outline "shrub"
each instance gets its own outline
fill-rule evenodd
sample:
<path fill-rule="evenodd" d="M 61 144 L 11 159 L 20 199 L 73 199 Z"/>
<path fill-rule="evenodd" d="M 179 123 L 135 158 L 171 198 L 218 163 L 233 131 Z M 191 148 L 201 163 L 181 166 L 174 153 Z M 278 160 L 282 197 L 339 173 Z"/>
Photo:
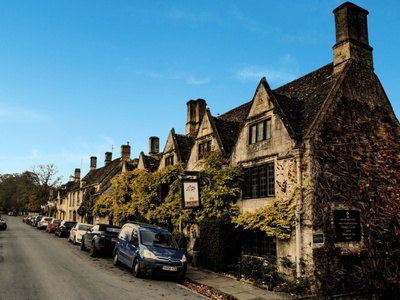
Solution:
<path fill-rule="evenodd" d="M 239 259 L 241 252 L 241 244 L 239 232 L 231 222 L 229 216 L 217 218 L 205 218 L 200 223 L 200 235 L 196 240 L 199 244 L 199 249 L 201 253 L 201 261 L 204 268 L 216 271 L 220 271 L 224 272 L 229 270 L 229 266 L 236 265 Z"/>

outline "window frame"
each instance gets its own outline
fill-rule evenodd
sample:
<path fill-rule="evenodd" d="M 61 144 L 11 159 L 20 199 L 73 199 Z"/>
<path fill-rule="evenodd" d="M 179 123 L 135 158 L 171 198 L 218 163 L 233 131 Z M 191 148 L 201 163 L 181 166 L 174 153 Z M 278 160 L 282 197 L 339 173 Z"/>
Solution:
<path fill-rule="evenodd" d="M 253 166 L 244 169 L 244 180 L 242 188 L 242 199 L 255 199 L 271 197 L 275 197 L 275 177 L 274 162 Z"/>
<path fill-rule="evenodd" d="M 166 157 L 165 160 L 165 166 L 175 165 L 174 164 L 174 155 L 170 155 Z"/>
<path fill-rule="evenodd" d="M 249 145 L 255 144 L 263 141 L 270 140 L 272 135 L 271 130 L 271 118 L 269 118 L 256 123 L 254 123 L 249 125 Z"/>
<path fill-rule="evenodd" d="M 211 140 L 208 140 L 198 144 L 198 158 L 199 160 L 203 158 L 204 155 L 211 152 Z"/>

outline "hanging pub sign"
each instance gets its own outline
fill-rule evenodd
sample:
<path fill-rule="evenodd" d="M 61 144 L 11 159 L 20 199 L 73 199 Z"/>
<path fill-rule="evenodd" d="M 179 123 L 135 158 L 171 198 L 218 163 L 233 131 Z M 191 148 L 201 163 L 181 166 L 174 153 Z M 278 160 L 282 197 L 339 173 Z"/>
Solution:
<path fill-rule="evenodd" d="M 183 208 L 186 209 L 196 208 L 200 207 L 201 204 L 200 199 L 200 192 L 199 179 L 185 179 L 185 178 L 181 180 L 182 184 L 182 200 Z"/>
<path fill-rule="evenodd" d="M 350 242 L 354 241 L 358 242 L 361 241 L 361 232 L 360 215 L 360 211 L 352 210 L 335 210 L 334 213 L 335 238 L 335 242 Z"/>

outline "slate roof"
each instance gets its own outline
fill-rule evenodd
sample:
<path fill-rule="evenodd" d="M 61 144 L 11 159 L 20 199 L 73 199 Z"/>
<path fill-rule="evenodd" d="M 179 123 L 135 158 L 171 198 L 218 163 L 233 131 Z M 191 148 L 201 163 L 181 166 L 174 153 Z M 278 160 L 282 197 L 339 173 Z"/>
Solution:
<path fill-rule="evenodd" d="M 80 188 L 80 182 L 78 181 L 70 181 L 62 185 L 60 189 L 60 197 L 61 199 L 67 196 L 69 192 Z"/>
<path fill-rule="evenodd" d="M 160 164 L 160 155 L 156 155 L 152 156 L 148 155 L 144 155 L 145 162 L 146 166 L 146 169 L 150 172 L 155 172 L 158 168 Z"/>
<path fill-rule="evenodd" d="M 195 140 L 193 137 L 179 134 L 175 134 L 175 136 L 181 160 L 183 163 L 187 163 L 188 160 L 190 156 L 191 150 L 194 144 Z"/>
<path fill-rule="evenodd" d="M 217 117 L 213 117 L 214 123 L 219 134 L 226 155 L 230 154 L 235 144 L 240 130 L 246 118 L 252 102 L 250 101 L 223 114 Z"/>
<path fill-rule="evenodd" d="M 333 64 L 331 63 L 323 67 L 300 78 L 278 88 L 272 91 L 275 98 L 279 104 L 283 114 L 282 119 L 288 122 L 288 124 L 293 131 L 293 138 L 303 138 L 317 115 L 334 84 L 335 80 L 337 77 L 333 75 Z"/>
<path fill-rule="evenodd" d="M 119 158 L 113 160 L 106 165 L 100 168 L 90 170 L 84 178 L 82 178 L 83 183 L 83 188 L 91 186 L 91 185 L 100 184 L 100 188 L 98 192 L 100 194 L 104 191 L 111 185 L 110 180 L 117 174 L 121 173 L 123 161 Z"/>

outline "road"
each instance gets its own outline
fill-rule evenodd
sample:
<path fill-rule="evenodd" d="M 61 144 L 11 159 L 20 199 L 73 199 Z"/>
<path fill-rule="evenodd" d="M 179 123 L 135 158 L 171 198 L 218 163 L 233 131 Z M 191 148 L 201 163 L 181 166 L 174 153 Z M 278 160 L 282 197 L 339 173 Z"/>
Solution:
<path fill-rule="evenodd" d="M 37 229 L 23 223 L 20 217 L 4 216 L 8 227 L 6 231 L 0 231 L 0 300 L 45 300 L 50 299 L 55 300 L 60 299 L 64 300 L 105 299 L 169 299 L 173 300 L 194 299 L 203 299 L 205 298 L 183 287 L 172 280 L 144 278 L 134 278 L 129 269 L 122 267 L 113 267 L 112 258 L 91 258 L 88 253 L 81 251 L 79 246 L 75 246 L 67 242 L 67 238 L 59 238 L 42 230 Z"/>

